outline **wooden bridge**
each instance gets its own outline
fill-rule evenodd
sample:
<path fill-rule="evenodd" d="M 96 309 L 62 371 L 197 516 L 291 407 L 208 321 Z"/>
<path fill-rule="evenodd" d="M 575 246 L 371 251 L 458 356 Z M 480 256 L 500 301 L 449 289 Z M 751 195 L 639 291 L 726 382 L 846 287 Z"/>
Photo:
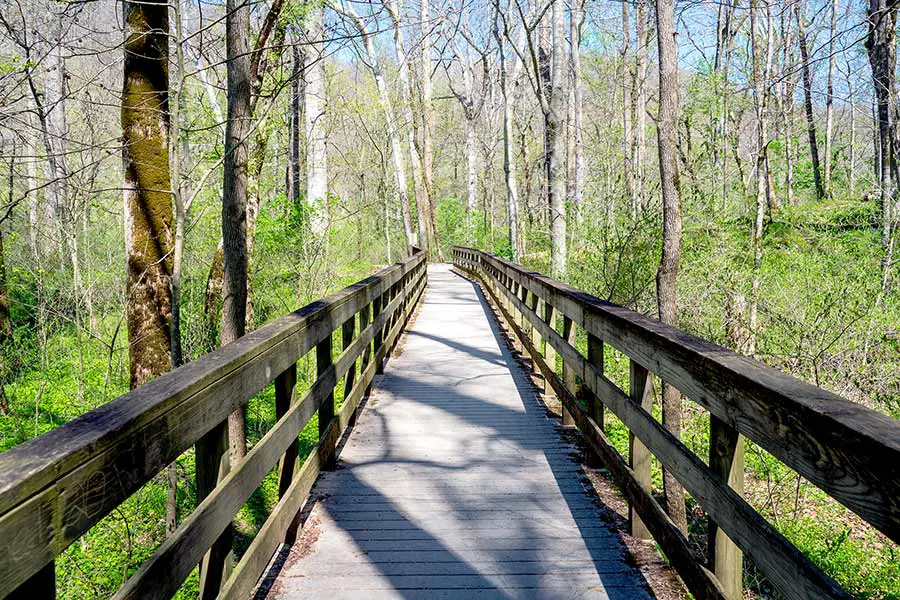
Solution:
<path fill-rule="evenodd" d="M 652 598 L 640 573 L 628 564 L 620 539 L 603 524 L 596 499 L 586 492 L 572 448 L 558 428 L 573 426 L 610 473 L 629 504 L 631 534 L 654 539 L 696 598 L 739 598 L 743 552 L 786 598 L 850 598 L 743 500 L 743 435 L 755 442 L 895 541 L 900 541 L 900 423 L 724 349 L 480 251 L 455 248 L 455 274 L 445 265 L 428 266 L 420 253 L 279 320 L 32 441 L 0 455 L 0 597 L 38 599 L 56 597 L 54 558 L 185 451 L 194 446 L 199 505 L 125 584 L 115 598 L 171 598 L 199 563 L 202 598 Z M 675 438 L 649 413 L 653 372 L 710 412 L 710 454 L 704 461 Z M 708 547 L 701 553 L 670 521 L 650 489 L 650 455 L 677 477 L 709 516 Z M 239 464 L 228 467 L 226 416 L 274 381 L 277 422 Z M 280 501 L 238 561 L 231 554 L 231 521 L 264 478 L 278 467 Z M 507 334 L 563 407 L 561 423 L 549 415 L 535 386 L 505 341 Z M 622 391 L 603 374 L 604 343 L 630 358 L 630 386 Z M 621 456 L 604 436 L 604 411 L 613 412 L 632 432 L 629 456 Z M 312 351 L 316 358 L 318 378 L 302 395 L 296 392 L 296 362 Z M 298 459 L 298 433 L 317 414 L 320 441 L 301 465 Z M 334 389 L 343 388 L 344 402 L 335 411 Z M 578 351 L 577 331 L 587 340 L 587 353 Z"/>

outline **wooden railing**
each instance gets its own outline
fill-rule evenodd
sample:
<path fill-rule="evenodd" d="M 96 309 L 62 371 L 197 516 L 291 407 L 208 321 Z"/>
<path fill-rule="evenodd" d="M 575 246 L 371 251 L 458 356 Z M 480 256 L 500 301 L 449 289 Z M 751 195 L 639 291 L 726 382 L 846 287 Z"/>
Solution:
<path fill-rule="evenodd" d="M 847 594 L 743 499 L 743 435 L 759 445 L 893 540 L 900 543 L 900 422 L 701 339 L 481 251 L 456 247 L 453 252 L 455 266 L 479 281 L 563 407 L 563 424 L 574 424 L 606 466 L 629 503 L 632 535 L 655 540 L 696 598 L 741 598 L 742 550 L 785 597 L 801 599 L 850 598 Z M 651 415 L 652 373 L 660 377 L 710 413 L 710 455 L 705 463 Z M 651 493 L 650 453 L 695 497 L 709 517 L 708 553 L 705 558 L 688 542 Z M 630 390 L 625 393 L 604 375 L 603 360 L 605 342 L 630 358 Z M 611 410 L 630 431 L 630 453 L 626 461 L 604 436 L 603 410 Z M 587 357 L 575 347 L 576 326 L 587 333 Z M 562 361 L 562 377 L 556 373 L 556 354 Z"/>
<path fill-rule="evenodd" d="M 55 597 L 54 558 L 192 445 L 196 451 L 196 489 L 201 502 L 114 596 L 121 599 L 170 598 L 200 562 L 201 598 L 247 598 L 276 550 L 296 533 L 296 517 L 320 470 L 334 463 L 336 445 L 426 286 L 425 254 L 419 252 L 329 297 L 307 306 L 0 456 L 0 597 L 40 599 Z M 274 381 L 277 422 L 239 463 L 228 468 L 227 416 Z M 279 501 L 235 568 L 230 570 L 230 523 L 247 500 L 274 466 L 279 465 Z M 317 379 L 301 398 L 295 397 L 296 362 L 315 348 Z M 299 432 L 318 411 L 319 442 L 302 465 L 297 466 Z M 335 416 L 334 388 L 344 378 L 344 403 Z M 333 360 L 332 337 L 340 329 L 342 352 Z"/>

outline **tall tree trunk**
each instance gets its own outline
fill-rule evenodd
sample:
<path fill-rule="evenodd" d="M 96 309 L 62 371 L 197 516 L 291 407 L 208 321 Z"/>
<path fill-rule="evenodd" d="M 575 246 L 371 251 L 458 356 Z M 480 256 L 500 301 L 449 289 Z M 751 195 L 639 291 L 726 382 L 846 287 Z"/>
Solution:
<path fill-rule="evenodd" d="M 247 254 L 248 155 L 247 140 L 250 128 L 251 110 L 249 27 L 249 6 L 245 0 L 227 0 L 226 37 L 227 65 L 227 117 L 226 122 L 222 211 L 223 271 L 221 344 L 227 345 L 244 335 L 246 322 L 248 261 Z M 246 456 L 246 436 L 243 406 L 229 416 L 228 431 L 232 465 Z"/>
<path fill-rule="evenodd" d="M 837 24 L 838 0 L 831 0 L 830 36 L 828 47 L 829 56 L 827 77 L 826 102 L 825 145 L 824 168 L 824 183 L 826 195 L 830 197 L 832 193 L 832 163 L 833 143 L 834 95 L 835 51 L 835 44 L 838 33 Z"/>
<path fill-rule="evenodd" d="M 169 45 L 168 3 L 155 1 L 125 2 L 126 39 L 124 45 L 124 69 L 121 117 L 123 140 L 125 236 L 127 264 L 126 285 L 126 316 L 129 344 L 130 382 L 133 388 L 161 375 L 171 369 L 172 269 L 173 211 L 169 165 L 168 49 Z"/>
<path fill-rule="evenodd" d="M 300 202 L 301 177 L 300 148 L 301 144 L 300 123 L 303 112 L 303 95 L 302 90 L 303 68 L 303 55 L 299 49 L 299 44 L 294 43 L 292 47 L 291 100 L 290 135 L 289 190 L 289 199 L 294 206 Z"/>
<path fill-rule="evenodd" d="M 790 15 L 781 14 L 781 26 L 783 39 L 782 70 L 783 68 L 782 81 L 781 117 L 785 140 L 784 148 L 785 164 L 785 180 L 784 185 L 786 193 L 786 205 L 794 205 L 794 175 L 793 142 L 794 108 L 795 80 L 795 52 L 793 48 L 793 38 L 791 32 L 791 20 Z"/>
<path fill-rule="evenodd" d="M 622 3 L 623 41 L 620 56 L 622 68 L 622 106 L 623 140 L 623 173 L 626 191 L 632 213 L 635 217 L 638 212 L 637 199 L 635 193 L 633 161 L 634 157 L 633 145 L 634 139 L 632 128 L 632 118 L 634 107 L 632 97 L 632 88 L 633 80 L 630 53 L 630 38 L 629 3 L 624 1 Z"/>
<path fill-rule="evenodd" d="M 660 184 L 663 209 L 663 243 L 661 259 L 656 279 L 659 317 L 664 324 L 677 325 L 677 303 L 676 286 L 681 257 L 682 225 L 677 152 L 678 96 L 678 70 L 674 6 L 675 0 L 657 0 L 656 11 L 659 63 L 659 96 L 658 147 L 660 174 Z M 667 510 L 670 517 L 683 533 L 687 534 L 687 523 L 683 487 L 671 473 L 664 471 L 664 488 Z M 667 382 L 662 381 L 662 408 L 664 424 L 676 438 L 680 438 L 682 427 L 682 400 L 680 392 Z"/>
<path fill-rule="evenodd" d="M 548 201 L 551 213 L 551 273 L 554 278 L 561 279 L 565 276 L 567 259 L 566 252 L 566 214 L 565 201 L 566 169 L 565 165 L 566 151 L 565 128 L 566 106 L 566 84 L 568 79 L 565 32 L 565 8 L 563 0 L 553 0 L 551 11 L 552 27 L 552 87 L 550 96 L 548 125 L 549 161 L 548 170 L 549 174 Z"/>
<path fill-rule="evenodd" d="M 383 0 L 385 6 L 388 10 L 391 17 L 394 31 L 395 55 L 400 66 L 399 77 L 401 96 L 401 104 L 407 132 L 407 144 L 413 178 L 417 212 L 418 239 L 416 245 L 424 249 L 428 249 L 428 191 L 424 177 L 422 160 L 415 142 L 415 116 L 412 106 L 413 101 L 412 84 L 414 70 L 412 61 L 408 60 L 406 53 L 402 22 L 402 3 L 398 0 Z M 408 228 L 412 230 L 411 223 Z M 404 223 L 405 229 L 408 224 Z"/>
<path fill-rule="evenodd" d="M 847 67 L 847 83 L 848 91 L 849 117 L 849 141 L 848 145 L 849 175 L 849 190 L 852 197 L 855 194 L 856 180 L 856 148 L 855 91 L 852 79 L 852 71 L 848 60 Z"/>
<path fill-rule="evenodd" d="M 507 196 L 507 209 L 509 228 L 509 241 L 514 262 L 521 263 L 521 255 L 519 241 L 518 189 L 516 174 L 516 166 L 514 146 L 513 116 L 514 110 L 514 94 L 510 87 L 510 81 L 515 79 L 511 76 L 508 68 L 505 49 L 504 38 L 500 33 L 498 22 L 499 16 L 498 11 L 494 16 L 494 35 L 498 46 L 500 57 L 500 85 L 503 104 L 503 132 L 505 185 Z"/>
<path fill-rule="evenodd" d="M 868 32 L 866 46 L 873 77 L 876 101 L 876 120 L 878 128 L 877 143 L 880 169 L 877 173 L 882 207 L 882 291 L 886 290 L 890 282 L 890 266 L 892 250 L 892 201 L 897 183 L 897 167 L 896 122 L 894 116 L 896 101 L 896 28 L 899 3 L 895 0 L 869 0 L 867 11 Z"/>
<path fill-rule="evenodd" d="M 394 167 L 397 190 L 404 226 L 407 248 L 412 248 L 414 238 L 412 228 L 408 193 L 408 189 L 402 144 L 398 130 L 392 102 L 384 77 L 381 64 L 373 43 L 371 34 L 366 27 L 365 23 L 353 10 L 349 5 L 345 6 L 332 3 L 329 5 L 337 12 L 350 20 L 359 33 L 365 50 L 367 63 L 373 75 L 379 95 L 379 100 L 385 119 Z"/>
<path fill-rule="evenodd" d="M 646 90 L 648 42 L 647 21 L 647 0 L 637 0 L 635 17 L 636 23 L 637 45 L 635 53 L 635 79 L 634 102 L 635 107 L 633 127 L 635 134 L 634 161 L 633 165 L 638 206 L 642 211 L 646 206 L 647 200 L 645 190 L 646 133 L 647 94 Z"/>
<path fill-rule="evenodd" d="M 466 242 L 471 245 L 474 241 L 474 234 L 471 219 L 477 207 L 477 151 L 476 120 L 474 115 L 466 115 L 465 120 L 466 133 L 465 138 L 466 170 Z"/>
<path fill-rule="evenodd" d="M 2 229 L 5 219 L 0 221 L 0 416 L 7 416 L 9 412 L 8 399 L 5 390 L 7 367 L 5 358 L 8 352 L 6 347 L 13 337 L 13 331 L 11 315 L 4 247 L 3 233 Z M 8 205 L 11 211 L 15 201 L 14 190 L 16 149 L 13 148 L 10 160 L 8 176 Z"/>
<path fill-rule="evenodd" d="M 810 62 L 805 27 L 805 2 L 800 1 L 795 6 L 796 16 L 798 27 L 797 31 L 802 63 L 801 66 L 804 91 L 805 109 L 810 150 L 815 184 L 816 198 L 821 201 L 826 196 L 821 172 L 812 99 L 812 86 Z"/>
<path fill-rule="evenodd" d="M 434 124 L 434 113 L 432 101 L 432 57 L 431 36 L 430 32 L 433 27 L 430 11 L 430 0 L 420 0 L 420 25 L 422 37 L 421 44 L 421 73 L 420 77 L 421 95 L 422 126 L 421 130 L 422 140 L 424 178 L 427 191 L 427 199 L 428 203 L 427 212 L 429 234 L 434 243 L 434 247 L 430 249 L 441 263 L 444 259 L 439 233 L 435 225 L 435 207 L 434 170 L 433 165 L 434 155 L 433 146 Z"/>
<path fill-rule="evenodd" d="M 756 347 L 756 335 L 758 327 L 758 313 L 762 252 L 762 239 L 765 222 L 768 189 L 767 146 L 767 121 L 766 117 L 767 103 L 766 85 L 768 78 L 768 69 L 761 71 L 761 53 L 759 34 L 759 11 L 758 0 L 750 0 L 752 67 L 752 83 L 757 126 L 756 193 L 756 205 L 755 218 L 751 236 L 753 252 L 753 272 L 749 313 L 749 338 L 746 350 L 748 354 L 754 354 Z M 771 22 L 768 27 L 771 31 Z"/>
<path fill-rule="evenodd" d="M 584 4 L 585 0 L 573 0 L 570 19 L 571 61 L 572 66 L 573 106 L 574 168 L 574 188 L 572 196 L 572 204 L 580 216 L 583 204 L 585 172 L 583 132 L 583 86 L 581 68 L 581 33 L 585 17 Z"/>
<path fill-rule="evenodd" d="M 327 101 L 326 88 L 323 21 L 324 17 L 324 5 L 317 3 L 308 3 L 304 21 L 305 26 L 304 107 L 306 143 L 306 169 L 307 173 L 306 192 L 307 204 L 314 213 L 311 222 L 313 234 L 323 234 L 327 227 L 328 216 L 327 196 L 328 192 L 327 141 L 325 117 Z"/>
<path fill-rule="evenodd" d="M 720 118 L 721 190 L 722 210 L 727 209 L 729 188 L 730 184 L 729 177 L 730 164 L 729 157 L 729 152 L 731 148 L 730 137 L 730 100 L 731 88 L 729 79 L 731 62 L 734 50 L 736 34 L 736 29 L 734 25 L 735 9 L 740 0 L 726 1 L 722 35 L 723 37 L 722 43 L 724 50 L 724 58 L 717 64 L 721 70 L 722 90 L 722 113 Z"/>
<path fill-rule="evenodd" d="M 552 211 L 549 204 L 550 190 L 550 159 L 551 147 L 550 132 L 551 128 L 549 103 L 552 92 L 552 26 L 549 18 L 545 16 L 538 27 L 539 35 L 538 58 L 538 77 L 539 84 L 538 94 L 541 94 L 539 101 L 543 114 L 543 161 L 542 165 L 543 179 L 543 185 L 538 205 L 539 224 L 546 225 L 548 229 L 552 219 Z M 522 143 L 526 143 L 523 138 Z"/>

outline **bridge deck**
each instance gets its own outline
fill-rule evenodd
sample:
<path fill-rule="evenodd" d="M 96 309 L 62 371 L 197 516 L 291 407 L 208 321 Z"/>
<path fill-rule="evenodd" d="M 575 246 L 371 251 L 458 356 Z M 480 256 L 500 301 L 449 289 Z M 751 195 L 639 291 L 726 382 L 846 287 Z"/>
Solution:
<path fill-rule="evenodd" d="M 323 474 L 312 493 L 317 500 L 306 519 L 304 529 L 269 590 L 268 597 L 288 600 L 316 596 L 327 598 L 650 598 L 641 574 L 626 563 L 624 545 L 602 522 L 596 499 L 586 493 L 572 447 L 560 437 L 555 420 L 548 417 L 527 377 L 498 340 L 499 332 L 479 290 L 441 265 L 429 268 L 429 285 L 420 313 L 371 396 L 342 451 L 337 470 Z"/>

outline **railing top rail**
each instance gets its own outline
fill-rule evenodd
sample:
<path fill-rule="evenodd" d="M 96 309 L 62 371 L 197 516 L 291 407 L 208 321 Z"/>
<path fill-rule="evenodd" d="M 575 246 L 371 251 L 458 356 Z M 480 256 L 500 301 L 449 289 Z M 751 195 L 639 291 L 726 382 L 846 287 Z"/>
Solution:
<path fill-rule="evenodd" d="M 348 319 L 425 260 L 425 254 L 418 249 L 414 254 L 336 293 L 319 300 L 262 327 L 235 341 L 156 379 L 45 434 L 0 454 L 0 518 L 41 490 L 128 439 L 145 444 L 134 460 L 146 463 L 165 464 L 205 433 L 205 429 L 196 429 L 182 447 L 170 447 L 168 440 L 161 439 L 166 414 L 175 407 L 221 382 L 250 364 L 259 361 L 271 362 L 271 351 L 278 347 L 291 355 L 279 358 L 280 363 L 293 363 Z M 243 396 L 243 399 L 223 398 L 222 404 L 233 403 L 239 405 L 259 390 L 236 382 L 221 388 L 220 392 Z M 127 472 L 105 473 L 95 484 L 102 488 L 93 492 L 101 495 L 103 485 L 115 484 L 116 477 L 124 487 L 134 487 L 133 474 Z M 268 375 L 263 386 L 274 379 L 280 371 L 266 364 Z M 119 453 L 128 449 L 116 448 Z"/>
<path fill-rule="evenodd" d="M 453 250 L 467 252 L 516 281 L 585 329 L 678 388 L 685 395 L 777 457 L 895 541 L 900 542 L 900 421 L 865 407 L 723 347 L 594 296 L 502 258 L 476 249 L 457 247 Z"/>

